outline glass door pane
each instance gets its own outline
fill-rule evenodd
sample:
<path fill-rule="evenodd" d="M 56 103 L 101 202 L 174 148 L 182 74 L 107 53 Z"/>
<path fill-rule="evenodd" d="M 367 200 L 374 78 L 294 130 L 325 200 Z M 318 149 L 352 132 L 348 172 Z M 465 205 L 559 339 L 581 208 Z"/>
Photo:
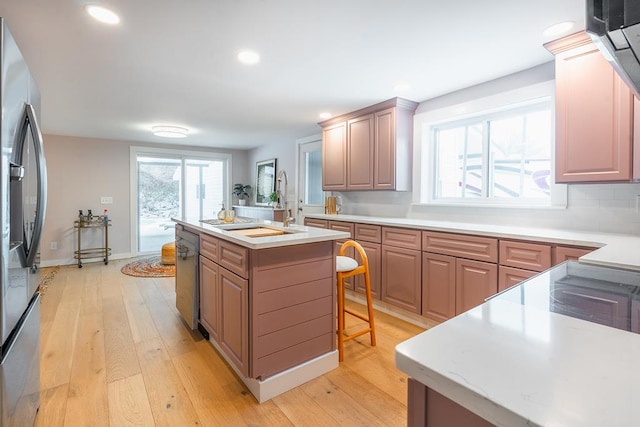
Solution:
<path fill-rule="evenodd" d="M 185 197 L 184 204 L 186 218 L 209 219 L 215 218 L 221 206 L 224 202 L 225 184 L 224 180 L 225 174 L 225 161 L 212 161 L 206 160 L 186 159 L 185 164 Z"/>
<path fill-rule="evenodd" d="M 303 224 L 305 214 L 318 213 L 324 213 L 324 193 L 322 189 L 322 140 L 300 144 L 299 148 L 298 165 L 299 176 L 298 180 L 299 186 L 298 191 L 299 197 L 298 214 L 298 223 Z"/>
<path fill-rule="evenodd" d="M 181 212 L 180 195 L 181 189 L 182 163 L 181 159 L 137 156 L 138 186 L 138 252 L 150 252 L 159 251 L 163 244 L 174 240 L 174 224 L 171 220 L 172 217 L 179 217 Z"/>

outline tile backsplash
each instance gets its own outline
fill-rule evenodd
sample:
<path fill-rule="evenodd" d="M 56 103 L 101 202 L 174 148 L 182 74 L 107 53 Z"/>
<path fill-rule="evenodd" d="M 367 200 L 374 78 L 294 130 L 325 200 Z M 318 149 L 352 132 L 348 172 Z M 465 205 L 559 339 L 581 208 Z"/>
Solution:
<path fill-rule="evenodd" d="M 637 199 L 640 194 L 640 184 L 576 184 L 568 186 L 568 205 L 566 209 L 537 209 L 439 206 L 416 204 L 412 204 L 412 192 L 348 192 L 340 193 L 342 197 L 342 213 L 386 217 L 403 217 L 423 219 L 536 227 L 640 235 L 640 213 L 636 212 Z"/>

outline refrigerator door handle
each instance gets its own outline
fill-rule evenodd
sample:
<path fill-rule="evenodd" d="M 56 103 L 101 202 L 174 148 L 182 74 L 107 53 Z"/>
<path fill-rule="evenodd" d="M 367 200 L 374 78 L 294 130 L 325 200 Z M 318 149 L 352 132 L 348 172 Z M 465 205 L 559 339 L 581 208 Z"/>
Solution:
<path fill-rule="evenodd" d="M 18 135 L 18 140 L 19 144 L 18 155 L 22 157 L 22 148 L 26 142 L 27 132 L 29 128 L 34 145 L 34 149 L 37 171 L 37 196 L 35 218 L 35 224 L 33 224 L 33 232 L 31 236 L 31 240 L 26 248 L 26 258 L 25 267 L 34 267 L 35 260 L 42 233 L 42 229 L 44 224 L 47 195 L 46 178 L 46 166 L 44 157 L 43 140 L 42 134 L 37 120 L 34 107 L 30 104 L 26 103 L 20 132 Z"/>

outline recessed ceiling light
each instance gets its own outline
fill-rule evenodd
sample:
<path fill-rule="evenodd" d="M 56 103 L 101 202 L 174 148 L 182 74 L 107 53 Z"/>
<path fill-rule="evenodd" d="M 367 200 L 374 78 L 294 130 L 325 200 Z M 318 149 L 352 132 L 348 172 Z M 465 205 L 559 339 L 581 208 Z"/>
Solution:
<path fill-rule="evenodd" d="M 320 119 L 328 119 L 332 117 L 332 114 L 329 112 L 323 112 L 319 114 Z"/>
<path fill-rule="evenodd" d="M 260 56 L 255 52 L 248 50 L 243 50 L 238 53 L 237 57 L 240 62 L 247 65 L 253 65 L 258 63 L 260 59 Z"/>
<path fill-rule="evenodd" d="M 401 81 L 394 83 L 393 90 L 396 91 L 405 91 L 409 89 L 410 89 L 410 85 L 408 83 Z"/>
<path fill-rule="evenodd" d="M 119 24 L 120 20 L 119 16 L 112 11 L 108 9 L 101 6 L 95 5 L 86 5 L 85 9 L 89 15 L 100 22 L 112 25 Z"/>
<path fill-rule="evenodd" d="M 568 32 L 576 24 L 572 21 L 559 22 L 561 23 L 554 24 L 548 27 L 543 31 L 543 35 L 547 37 L 555 36 L 559 36 L 564 34 Z"/>
<path fill-rule="evenodd" d="M 188 129 L 183 127 L 162 125 L 160 126 L 153 126 L 152 131 L 155 136 L 170 138 L 182 138 L 186 137 L 188 133 Z"/>

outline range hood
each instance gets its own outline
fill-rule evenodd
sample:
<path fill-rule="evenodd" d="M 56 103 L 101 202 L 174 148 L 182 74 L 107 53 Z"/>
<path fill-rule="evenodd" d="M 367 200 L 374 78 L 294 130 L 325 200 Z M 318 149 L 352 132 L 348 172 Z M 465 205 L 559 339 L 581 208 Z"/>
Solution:
<path fill-rule="evenodd" d="M 640 96 L 640 0 L 586 0 L 586 31 L 603 54 L 627 84 L 635 91 L 636 95 Z"/>

